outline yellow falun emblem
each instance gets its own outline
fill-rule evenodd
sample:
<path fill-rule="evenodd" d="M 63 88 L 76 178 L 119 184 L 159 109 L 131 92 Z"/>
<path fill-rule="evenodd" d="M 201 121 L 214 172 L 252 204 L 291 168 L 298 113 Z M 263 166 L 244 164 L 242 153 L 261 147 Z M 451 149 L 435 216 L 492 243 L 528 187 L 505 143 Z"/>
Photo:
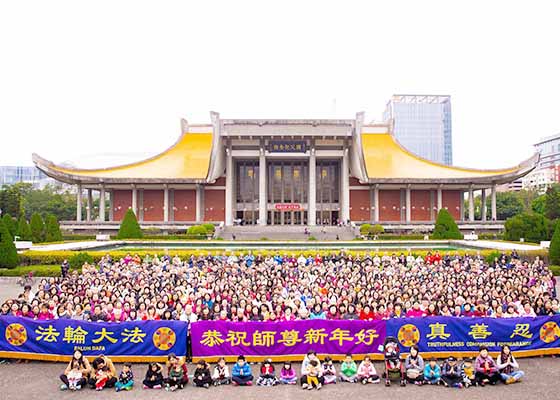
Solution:
<path fill-rule="evenodd" d="M 14 346 L 20 346 L 24 344 L 27 340 L 28 336 L 27 337 L 27 332 L 25 327 L 18 323 L 13 323 L 8 325 L 5 332 L 5 337 L 8 343 Z"/>
<path fill-rule="evenodd" d="M 401 327 L 398 332 L 398 339 L 401 344 L 406 347 L 410 347 L 418 343 L 420 338 L 420 333 L 418 329 L 415 325 L 410 324 L 406 324 Z"/>
<path fill-rule="evenodd" d="M 543 324 L 540 330 L 540 338 L 543 342 L 548 343 L 550 343 L 556 341 L 560 336 L 560 329 L 556 323 L 552 321 L 550 321 L 544 324 Z"/>
<path fill-rule="evenodd" d="M 176 334 L 171 328 L 167 327 L 160 327 L 154 332 L 153 337 L 153 342 L 156 348 L 163 351 L 167 351 L 173 347 L 176 341 Z"/>

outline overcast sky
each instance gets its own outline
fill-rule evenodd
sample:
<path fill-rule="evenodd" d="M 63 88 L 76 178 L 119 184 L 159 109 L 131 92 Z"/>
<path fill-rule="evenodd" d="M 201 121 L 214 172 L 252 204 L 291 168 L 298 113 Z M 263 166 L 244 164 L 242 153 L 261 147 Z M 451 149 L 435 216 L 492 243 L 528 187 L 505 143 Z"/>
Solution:
<path fill-rule="evenodd" d="M 560 31 L 557 26 L 560 11 L 555 2 L 475 1 L 339 1 L 280 1 L 276 2 L 212 1 L 28 1 L 1 1 L 0 7 L 0 165 L 31 165 L 32 151 L 56 162 L 71 160 L 78 164 L 92 155 L 123 153 L 156 153 L 170 146 L 180 134 L 180 117 L 192 123 L 209 123 L 209 110 L 219 111 L 224 118 L 354 118 L 356 111 L 366 111 L 366 118 L 379 120 L 389 97 L 394 93 L 448 94 L 452 96 L 454 164 L 479 168 L 515 165 L 533 153 L 532 144 L 542 137 L 560 133 Z"/>

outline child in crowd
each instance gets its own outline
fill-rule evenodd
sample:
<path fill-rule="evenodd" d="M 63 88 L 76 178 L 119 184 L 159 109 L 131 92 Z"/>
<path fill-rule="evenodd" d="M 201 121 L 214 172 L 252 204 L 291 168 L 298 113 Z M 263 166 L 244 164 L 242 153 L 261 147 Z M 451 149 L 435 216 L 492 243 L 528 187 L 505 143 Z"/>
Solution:
<path fill-rule="evenodd" d="M 361 363 L 360 363 L 357 374 L 358 375 L 358 379 L 362 384 L 375 383 L 379 383 L 380 379 L 373 364 L 369 355 L 366 355 Z"/>
<path fill-rule="evenodd" d="M 244 355 L 240 355 L 237 360 L 232 369 L 232 380 L 234 386 L 240 385 L 241 386 L 251 386 L 252 384 L 253 378 L 250 367 L 246 362 Z"/>
<path fill-rule="evenodd" d="M 441 369 L 442 379 L 444 386 L 448 387 L 463 388 L 461 370 L 456 358 L 451 355 L 443 364 Z"/>
<path fill-rule="evenodd" d="M 435 358 L 430 358 L 429 362 L 425 365 L 424 372 L 424 379 L 426 384 L 433 385 L 438 385 L 441 380 L 441 368 L 437 363 Z"/>
<path fill-rule="evenodd" d="M 199 360 L 197 363 L 197 366 L 194 372 L 193 381 L 194 386 L 199 387 L 209 388 L 212 381 L 211 374 L 207 363 L 203 360 Z"/>
<path fill-rule="evenodd" d="M 278 379 L 275 375 L 275 370 L 273 365 L 271 359 L 267 359 L 261 364 L 260 371 L 260 375 L 257 381 L 257 386 L 274 386 L 279 383 Z"/>
<path fill-rule="evenodd" d="M 145 378 L 143 382 L 143 389 L 162 389 L 163 380 L 162 367 L 157 363 L 153 362 L 148 365 L 148 370 L 147 370 Z"/>
<path fill-rule="evenodd" d="M 475 372 L 473 363 L 471 358 L 465 358 L 462 363 L 461 366 L 461 373 L 463 380 L 463 384 L 465 388 L 469 388 L 471 386 L 476 384 L 475 377 Z"/>
<path fill-rule="evenodd" d="M 319 363 L 316 359 L 312 359 L 307 367 L 305 374 L 307 378 L 307 387 L 304 387 L 304 389 L 312 390 L 314 388 L 320 390 L 322 386 L 320 382 L 319 383 L 320 367 Z"/>
<path fill-rule="evenodd" d="M 352 355 L 348 353 L 345 358 L 341 365 L 341 369 L 340 378 L 342 382 L 356 383 L 357 379 L 357 374 L 358 368 L 354 360 L 352 359 Z"/>
<path fill-rule="evenodd" d="M 68 381 L 69 382 L 68 389 L 72 390 L 73 391 L 82 389 L 81 388 L 82 372 L 80 369 L 78 364 L 77 363 L 72 365 L 72 368 L 67 375 Z"/>
<path fill-rule="evenodd" d="M 492 358 L 489 354 L 486 346 L 482 346 L 478 355 L 475 362 L 475 376 L 477 381 L 480 386 L 484 386 L 489 383 L 494 386 L 500 379 L 498 372 L 497 366 Z"/>
<path fill-rule="evenodd" d="M 227 385 L 231 383 L 231 378 L 228 367 L 223 356 L 218 361 L 214 368 L 212 377 L 214 386 Z"/>
<path fill-rule="evenodd" d="M 131 367 L 131 363 L 125 363 L 121 372 L 119 375 L 118 381 L 115 384 L 116 391 L 118 392 L 122 390 L 132 390 L 134 382 L 133 379 L 133 375 Z"/>
<path fill-rule="evenodd" d="M 174 391 L 180 388 L 183 388 L 183 383 L 182 383 L 184 376 L 184 372 L 180 364 L 175 364 L 169 368 L 168 373 L 168 378 L 166 382 L 165 387 L 166 391 Z"/>
<path fill-rule="evenodd" d="M 333 361 L 331 357 L 327 356 L 324 361 L 322 365 L 323 365 L 323 371 L 324 383 L 327 384 L 336 384 L 337 379 L 335 366 L 333 365 Z"/>
<path fill-rule="evenodd" d="M 97 391 L 101 391 L 105 386 L 109 378 L 109 367 L 105 366 L 96 371 L 96 377 L 95 388 Z"/>
<path fill-rule="evenodd" d="M 280 372 L 280 381 L 282 384 L 295 385 L 297 382 L 297 377 L 295 369 L 292 366 L 290 362 L 285 362 Z"/>

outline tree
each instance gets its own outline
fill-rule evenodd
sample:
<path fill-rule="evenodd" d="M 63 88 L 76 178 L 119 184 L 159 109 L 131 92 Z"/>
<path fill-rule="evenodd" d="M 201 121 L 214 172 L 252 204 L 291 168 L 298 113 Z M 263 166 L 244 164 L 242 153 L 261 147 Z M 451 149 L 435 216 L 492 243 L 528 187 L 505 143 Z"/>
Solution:
<path fill-rule="evenodd" d="M 19 219 L 18 224 L 18 228 L 17 235 L 19 236 L 19 240 L 23 240 L 28 241 L 32 240 L 32 236 L 30 227 L 24 215 L 22 214 Z"/>
<path fill-rule="evenodd" d="M 38 213 L 32 214 L 30 225 L 32 241 L 36 243 L 40 243 L 45 241 L 45 226 L 42 217 Z"/>
<path fill-rule="evenodd" d="M 496 202 L 497 220 L 505 220 L 518 214 L 524 212 L 524 206 L 518 194 L 514 192 L 502 192 L 496 194 Z"/>
<path fill-rule="evenodd" d="M 535 212 L 533 213 L 543 214 L 544 216 L 545 210 L 545 195 L 541 195 L 535 198 L 534 198 L 531 204 L 531 207 L 530 211 Z"/>
<path fill-rule="evenodd" d="M 0 221 L 0 267 L 9 268 L 13 268 L 17 266 L 19 262 L 17 251 L 14 243 L 13 238 L 8 229 L 2 221 Z"/>
<path fill-rule="evenodd" d="M 45 234 L 46 232 L 45 238 L 46 242 L 53 242 L 62 241 L 62 236 L 59 224 L 56 216 L 52 214 L 48 214 L 45 219 Z"/>
<path fill-rule="evenodd" d="M 533 213 L 522 213 L 506 220 L 504 236 L 505 240 L 518 241 L 522 238 L 526 241 L 537 243 L 543 240 L 547 240 L 549 237 L 549 226 L 550 222 L 542 215 Z"/>
<path fill-rule="evenodd" d="M 460 231 L 456 223 L 450 213 L 445 209 L 441 209 L 438 213 L 434 229 L 432 236 L 433 239 L 463 239 L 463 236 Z"/>
<path fill-rule="evenodd" d="M 200 225 L 195 225 L 188 228 L 187 233 L 189 239 L 206 239 L 208 234 L 208 232 L 204 226 Z"/>
<path fill-rule="evenodd" d="M 22 196 L 19 190 L 19 186 L 15 185 L 4 185 L 0 191 L 0 208 L 3 214 L 9 214 L 14 216 L 18 219 L 22 211 Z"/>
<path fill-rule="evenodd" d="M 5 225 L 12 236 L 13 238 L 17 233 L 17 221 L 13 218 L 12 218 L 10 214 L 4 214 L 2 218 L 2 220 L 4 224 Z"/>
<path fill-rule="evenodd" d="M 126 213 L 121 223 L 117 237 L 119 239 L 142 238 L 143 234 L 133 210 L 129 208 Z"/>
<path fill-rule="evenodd" d="M 549 254 L 550 264 L 556 265 L 560 265 L 560 224 L 556 224 L 556 228 L 552 237 L 549 249 Z"/>
<path fill-rule="evenodd" d="M 547 218 L 552 219 L 556 219 L 560 217 L 560 191 L 557 185 L 551 185 L 547 190 L 545 195 L 544 206 L 544 214 Z"/>

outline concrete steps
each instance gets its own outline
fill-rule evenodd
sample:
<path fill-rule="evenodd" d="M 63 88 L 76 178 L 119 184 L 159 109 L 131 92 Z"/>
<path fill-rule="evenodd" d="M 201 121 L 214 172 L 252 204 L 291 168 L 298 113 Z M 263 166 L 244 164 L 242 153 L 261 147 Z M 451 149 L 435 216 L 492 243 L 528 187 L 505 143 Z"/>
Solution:
<path fill-rule="evenodd" d="M 306 226 L 283 225 L 285 226 L 230 226 L 218 231 L 217 236 L 227 240 L 231 240 L 235 237 L 235 240 L 260 240 L 265 238 L 269 240 L 308 240 L 310 236 L 320 241 L 327 240 L 351 240 L 355 238 L 357 234 L 357 228 L 347 227 L 337 227 L 329 226 L 323 227 L 319 226 L 313 227 L 307 227 L 309 234 L 305 233 Z"/>

